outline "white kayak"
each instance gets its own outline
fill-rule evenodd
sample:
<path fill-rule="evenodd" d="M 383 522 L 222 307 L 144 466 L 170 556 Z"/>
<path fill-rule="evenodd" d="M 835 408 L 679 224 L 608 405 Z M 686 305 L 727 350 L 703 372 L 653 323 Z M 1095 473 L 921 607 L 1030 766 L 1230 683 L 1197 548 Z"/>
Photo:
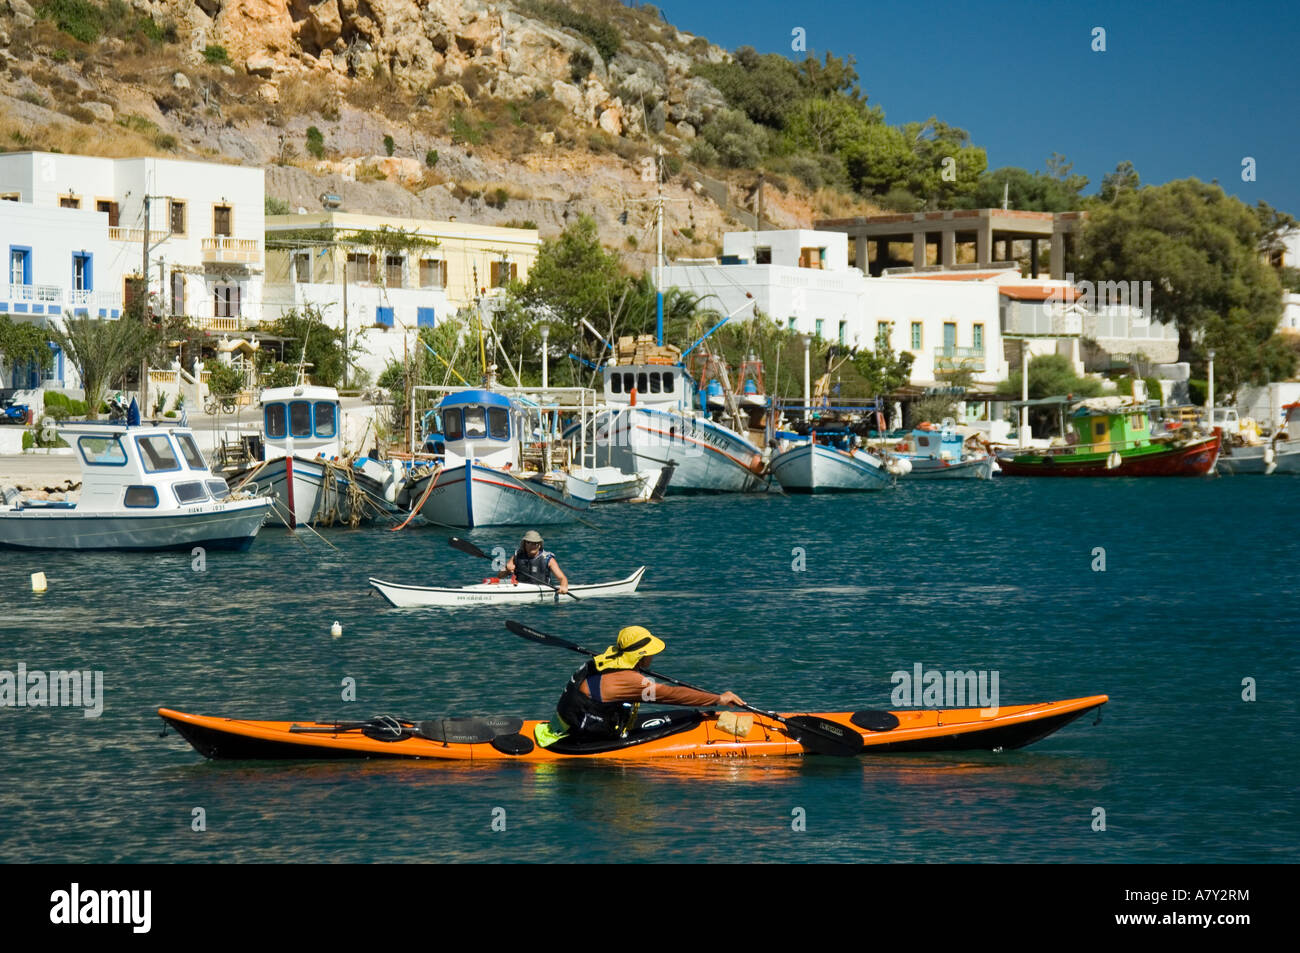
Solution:
<path fill-rule="evenodd" d="M 570 585 L 568 594 L 561 596 L 556 589 L 549 586 L 529 583 L 513 583 L 508 579 L 456 588 L 414 586 L 387 582 L 371 577 L 368 582 L 393 605 L 400 608 L 494 604 L 514 604 L 568 602 L 631 595 L 636 591 L 645 571 L 645 567 L 641 567 L 625 579 L 603 583 L 583 585 Z"/>

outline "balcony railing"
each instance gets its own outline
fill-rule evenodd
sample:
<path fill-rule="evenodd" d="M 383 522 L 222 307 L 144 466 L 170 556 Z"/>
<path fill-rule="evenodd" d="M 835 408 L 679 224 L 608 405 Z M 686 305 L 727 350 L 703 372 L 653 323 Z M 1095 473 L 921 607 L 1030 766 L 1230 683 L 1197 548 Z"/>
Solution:
<path fill-rule="evenodd" d="M 255 264 L 261 260 L 260 240 L 223 237 L 205 238 L 200 241 L 204 263 L 222 263 Z"/>
<path fill-rule="evenodd" d="M 141 244 L 144 240 L 144 228 L 109 227 L 109 240 Z M 166 239 L 171 233 L 164 231 L 150 229 L 149 234 L 149 244 L 155 244 Z"/>
<path fill-rule="evenodd" d="M 974 371 L 983 371 L 985 367 L 985 352 L 983 348 L 953 347 L 938 347 L 934 351 L 934 361 L 936 370 L 967 368 Z"/>
<path fill-rule="evenodd" d="M 63 289 L 59 286 L 34 285 L 30 284 L 10 284 L 8 288 L 7 301 L 30 302 L 46 304 L 61 304 L 63 297 Z"/>
<path fill-rule="evenodd" d="M 87 310 L 104 309 L 121 310 L 121 293 L 75 289 L 68 293 L 68 307 L 73 310 Z"/>

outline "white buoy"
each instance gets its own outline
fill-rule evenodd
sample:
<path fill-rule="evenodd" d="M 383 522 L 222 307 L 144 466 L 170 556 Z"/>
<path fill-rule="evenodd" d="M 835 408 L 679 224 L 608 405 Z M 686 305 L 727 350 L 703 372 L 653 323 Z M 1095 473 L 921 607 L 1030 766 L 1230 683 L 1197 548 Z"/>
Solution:
<path fill-rule="evenodd" d="M 340 623 L 336 619 L 331 628 L 331 635 L 334 637 L 341 637 L 342 633 L 342 628 Z"/>
<path fill-rule="evenodd" d="M 33 592 L 41 593 L 47 591 L 47 580 L 44 572 L 36 572 L 31 575 L 31 586 Z"/>

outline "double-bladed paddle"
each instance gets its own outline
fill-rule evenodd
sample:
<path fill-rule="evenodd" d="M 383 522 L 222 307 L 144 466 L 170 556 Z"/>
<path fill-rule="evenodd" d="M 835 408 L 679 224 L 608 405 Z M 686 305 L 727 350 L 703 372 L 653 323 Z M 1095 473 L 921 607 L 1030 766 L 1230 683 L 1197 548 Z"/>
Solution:
<path fill-rule="evenodd" d="M 780 723 L 794 740 L 810 752 L 827 755 L 849 757 L 859 754 L 864 748 L 863 738 L 854 731 L 830 720 L 811 716 L 795 716 L 787 718 L 776 713 L 745 705 L 736 705 L 744 710 L 772 719 Z M 506 627 L 512 633 L 540 644 L 563 648 L 591 657 L 600 654 L 558 637 L 541 632 L 514 620 L 507 620 Z M 639 669 L 646 675 L 696 691 L 707 691 L 677 679 L 645 669 Z"/>
<path fill-rule="evenodd" d="M 449 541 L 451 546 L 467 554 L 492 561 L 493 557 L 466 540 L 453 536 Z M 538 583 L 547 586 L 559 593 L 559 587 L 549 582 Z M 562 593 L 577 601 L 583 601 L 571 592 Z"/>

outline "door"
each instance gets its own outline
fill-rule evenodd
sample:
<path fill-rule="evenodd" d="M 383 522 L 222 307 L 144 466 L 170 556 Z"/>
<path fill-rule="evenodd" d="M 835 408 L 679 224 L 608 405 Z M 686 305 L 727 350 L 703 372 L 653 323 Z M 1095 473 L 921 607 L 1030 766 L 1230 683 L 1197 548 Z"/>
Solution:
<path fill-rule="evenodd" d="M 946 322 L 943 328 L 944 335 L 943 340 L 944 356 L 950 358 L 955 356 L 956 342 L 956 323 Z"/>

